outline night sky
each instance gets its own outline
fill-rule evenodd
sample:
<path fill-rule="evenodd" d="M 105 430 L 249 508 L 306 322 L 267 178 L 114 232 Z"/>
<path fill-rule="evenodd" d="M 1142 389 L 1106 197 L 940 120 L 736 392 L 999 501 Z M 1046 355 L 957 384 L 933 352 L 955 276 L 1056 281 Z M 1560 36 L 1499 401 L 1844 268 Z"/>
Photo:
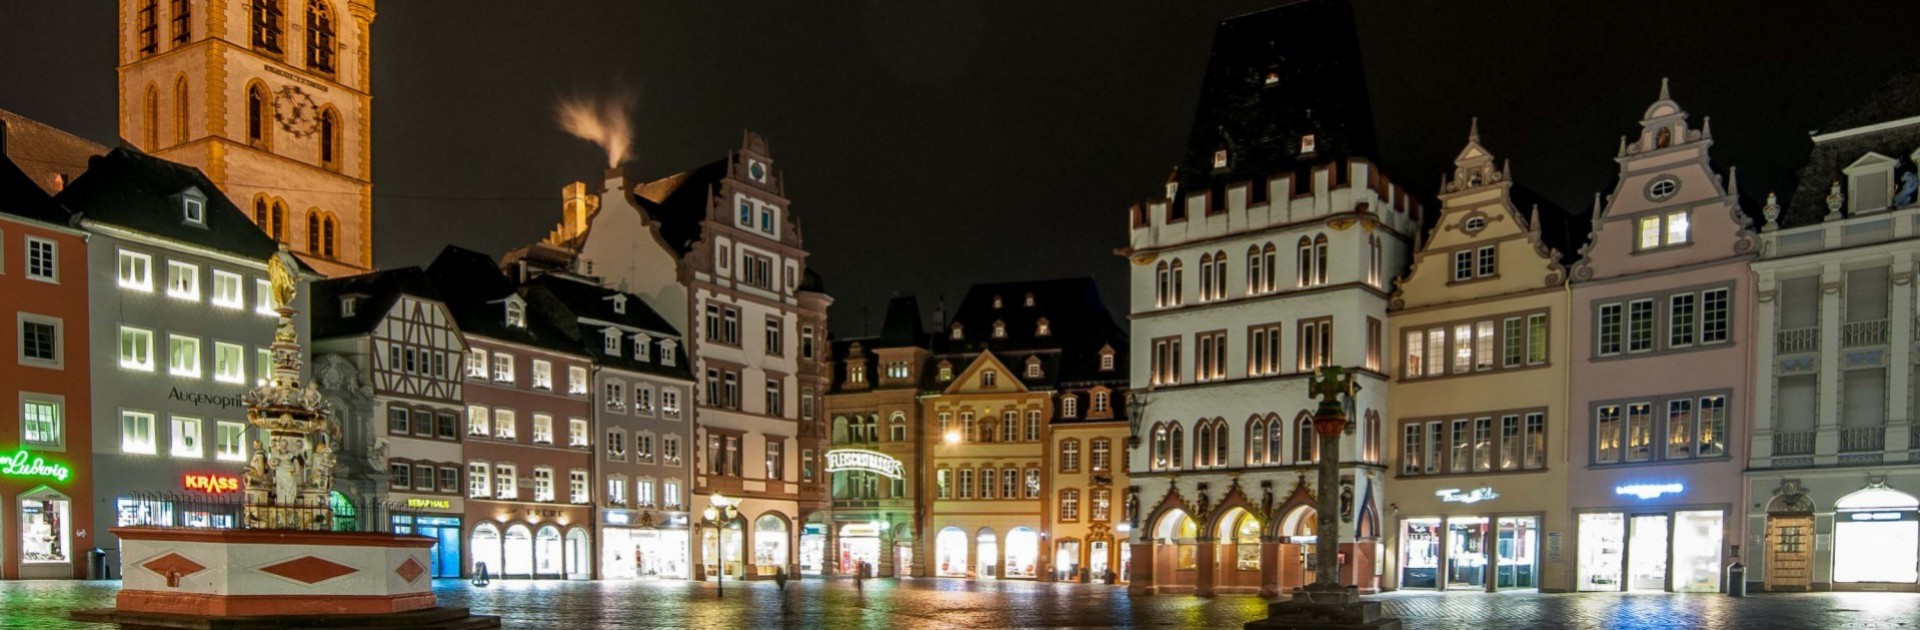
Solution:
<path fill-rule="evenodd" d="M 559 218 L 559 189 L 570 180 L 598 180 L 606 164 L 599 148 L 559 131 L 552 111 L 559 96 L 627 88 L 638 92 L 631 177 L 649 180 L 718 159 L 750 128 L 767 136 L 817 268 L 835 299 L 833 329 L 841 337 L 873 332 L 892 292 L 915 291 L 929 310 L 942 293 L 951 311 L 970 283 L 1093 274 L 1123 320 L 1127 267 L 1111 250 L 1125 243 L 1126 207 L 1157 192 L 1182 150 L 1217 20 L 1269 6 L 1271 2 L 773 2 L 722 1 L 565 3 L 384 1 L 373 29 L 376 262 L 384 267 L 426 263 L 448 241 L 495 254 L 542 237 Z M 1463 143 L 1469 116 L 1480 116 L 1484 145 L 1513 164 L 1515 179 L 1563 205 L 1583 209 L 1616 172 L 1613 153 L 1668 75 L 1674 97 L 1694 118 L 1713 117 L 1715 167 L 1737 166 L 1747 196 L 1789 191 L 1808 147 L 1807 133 L 1920 58 L 1909 32 L 1920 19 L 1920 3 L 1753 2 L 1356 0 L 1385 172 L 1428 197 Z M 0 107 L 111 145 L 115 134 L 114 3 L 0 0 Z"/>

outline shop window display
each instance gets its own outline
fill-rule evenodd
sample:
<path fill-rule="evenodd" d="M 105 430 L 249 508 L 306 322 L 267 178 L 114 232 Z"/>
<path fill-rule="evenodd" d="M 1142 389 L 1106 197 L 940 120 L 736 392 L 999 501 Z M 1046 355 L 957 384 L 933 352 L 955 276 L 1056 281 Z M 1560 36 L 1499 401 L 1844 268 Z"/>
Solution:
<path fill-rule="evenodd" d="M 1920 580 L 1914 561 L 1920 550 L 1920 501 L 1908 494 L 1885 488 L 1870 488 L 1843 497 L 1835 502 L 1834 530 L 1833 579 L 1839 583 L 1890 583 L 1911 584 Z"/>
<path fill-rule="evenodd" d="M 21 562 L 26 563 L 70 563 L 70 502 L 66 496 L 45 488 L 20 496 Z"/>
<path fill-rule="evenodd" d="M 1005 576 L 1009 578 L 1037 578 L 1037 566 L 1039 558 L 1039 535 L 1031 529 L 1022 527 L 1014 529 L 1007 534 L 1006 565 Z"/>
<path fill-rule="evenodd" d="M 1402 546 L 1405 553 L 1400 584 L 1401 588 L 1418 588 L 1429 589 L 1438 587 L 1439 538 L 1440 518 L 1422 518 L 1406 520 L 1406 532 Z"/>
<path fill-rule="evenodd" d="M 772 515 L 764 515 L 755 524 L 754 549 L 754 561 L 759 575 L 766 576 L 774 575 L 779 568 L 788 564 L 788 545 L 785 522 Z"/>

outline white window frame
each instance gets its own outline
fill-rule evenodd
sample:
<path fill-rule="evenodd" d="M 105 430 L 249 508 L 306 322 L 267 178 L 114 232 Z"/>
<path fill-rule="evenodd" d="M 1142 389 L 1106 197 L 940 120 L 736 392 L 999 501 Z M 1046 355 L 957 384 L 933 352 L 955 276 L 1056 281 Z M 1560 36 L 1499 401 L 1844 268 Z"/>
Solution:
<path fill-rule="evenodd" d="M 277 312 L 271 296 L 271 286 L 269 280 L 262 278 L 256 278 L 255 301 L 255 313 L 268 316 L 276 316 Z"/>
<path fill-rule="evenodd" d="M 590 425 L 585 418 L 570 418 L 568 422 L 569 430 L 569 446 L 583 448 L 590 446 Z"/>
<path fill-rule="evenodd" d="M 120 414 L 121 422 L 121 452 L 153 455 L 157 453 L 155 434 L 156 415 L 152 412 L 128 410 L 122 410 Z"/>
<path fill-rule="evenodd" d="M 550 391 L 552 390 L 552 385 L 551 362 L 543 359 L 534 359 L 532 363 L 532 371 L 533 373 L 532 384 L 534 388 Z"/>
<path fill-rule="evenodd" d="M 216 442 L 214 452 L 216 461 L 245 461 L 247 457 L 247 424 L 240 422 L 216 420 Z M 229 449 L 228 440 L 229 434 L 234 436 L 233 448 Z"/>
<path fill-rule="evenodd" d="M 169 365 L 168 374 L 174 377 L 197 379 L 201 377 L 202 373 L 201 340 L 197 337 L 185 335 L 168 334 Z M 182 348 L 191 348 L 191 358 L 190 362 L 180 356 Z"/>
<path fill-rule="evenodd" d="M 25 274 L 28 279 L 56 284 L 59 284 L 59 261 L 58 242 L 51 240 L 28 235 L 25 238 L 26 247 L 24 252 L 25 258 L 24 263 Z M 36 246 L 46 248 L 48 252 L 45 273 L 37 272 L 36 267 Z"/>
<path fill-rule="evenodd" d="M 20 445 L 32 447 L 38 450 L 64 451 L 66 438 L 64 397 L 30 392 L 20 392 Z M 33 406 L 51 407 L 51 425 L 48 429 L 52 439 L 31 439 L 29 432 L 28 409 Z"/>
<path fill-rule="evenodd" d="M 137 291 L 151 293 L 154 288 L 152 274 L 152 257 L 148 254 L 121 249 L 118 253 L 117 283 L 120 288 Z"/>
<path fill-rule="evenodd" d="M 170 416 L 170 448 L 169 453 L 170 457 L 200 459 L 204 454 L 204 422 L 195 416 Z"/>
<path fill-rule="evenodd" d="M 17 316 L 15 336 L 17 349 L 17 360 L 20 365 L 57 369 L 64 369 L 64 323 L 62 319 L 20 311 Z M 25 334 L 27 324 L 51 326 L 53 330 L 52 359 L 29 357 L 25 354 L 26 346 Z"/>
<path fill-rule="evenodd" d="M 245 358 L 246 350 L 245 346 L 215 340 L 214 345 L 214 362 L 215 366 L 214 375 L 214 381 L 230 383 L 244 384 L 246 379 Z M 222 362 L 229 352 L 232 354 L 232 362 Z"/>
<path fill-rule="evenodd" d="M 551 415 L 543 413 L 535 413 L 533 417 L 531 438 L 533 443 L 553 445 L 553 419 Z"/>
<path fill-rule="evenodd" d="M 575 504 L 591 504 L 590 489 L 590 479 L 586 470 L 572 468 L 569 472 L 569 502 Z"/>
<path fill-rule="evenodd" d="M 217 269 L 213 269 L 213 294 L 210 302 L 215 306 L 235 310 L 244 309 L 244 279 L 241 275 Z"/>
<path fill-rule="evenodd" d="M 582 366 L 569 366 L 568 370 L 569 386 L 568 393 L 574 395 L 583 395 L 587 393 L 588 389 L 587 369 Z"/>
<path fill-rule="evenodd" d="M 492 377 L 495 382 L 510 383 L 515 383 L 515 368 L 513 355 L 502 352 L 494 352 L 492 358 Z"/>
<path fill-rule="evenodd" d="M 192 263 L 175 260 L 167 260 L 168 274 L 167 294 L 170 298 L 197 302 L 200 298 L 199 265 Z"/>

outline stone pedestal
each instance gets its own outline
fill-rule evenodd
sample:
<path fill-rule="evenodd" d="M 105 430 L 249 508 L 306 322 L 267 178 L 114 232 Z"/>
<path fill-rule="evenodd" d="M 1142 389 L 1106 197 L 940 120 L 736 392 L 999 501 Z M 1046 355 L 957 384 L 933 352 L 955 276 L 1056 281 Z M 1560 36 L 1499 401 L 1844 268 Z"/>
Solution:
<path fill-rule="evenodd" d="M 1342 630 L 1359 629 L 1382 630 L 1400 630 L 1401 624 L 1397 618 L 1384 617 L 1379 602 L 1361 601 L 1355 588 L 1342 586 L 1326 587 L 1313 585 L 1293 591 L 1291 600 L 1269 604 L 1269 618 L 1246 623 L 1245 630 Z"/>

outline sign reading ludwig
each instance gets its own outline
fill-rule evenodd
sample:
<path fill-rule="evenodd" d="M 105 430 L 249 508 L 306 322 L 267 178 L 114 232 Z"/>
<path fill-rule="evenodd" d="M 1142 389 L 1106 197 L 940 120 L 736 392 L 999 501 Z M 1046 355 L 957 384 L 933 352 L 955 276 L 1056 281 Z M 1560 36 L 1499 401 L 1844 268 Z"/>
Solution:
<path fill-rule="evenodd" d="M 853 449 L 841 449 L 825 452 L 827 473 L 846 471 L 864 471 L 876 473 L 894 479 L 903 479 L 904 465 L 896 459 L 879 452 Z"/>

